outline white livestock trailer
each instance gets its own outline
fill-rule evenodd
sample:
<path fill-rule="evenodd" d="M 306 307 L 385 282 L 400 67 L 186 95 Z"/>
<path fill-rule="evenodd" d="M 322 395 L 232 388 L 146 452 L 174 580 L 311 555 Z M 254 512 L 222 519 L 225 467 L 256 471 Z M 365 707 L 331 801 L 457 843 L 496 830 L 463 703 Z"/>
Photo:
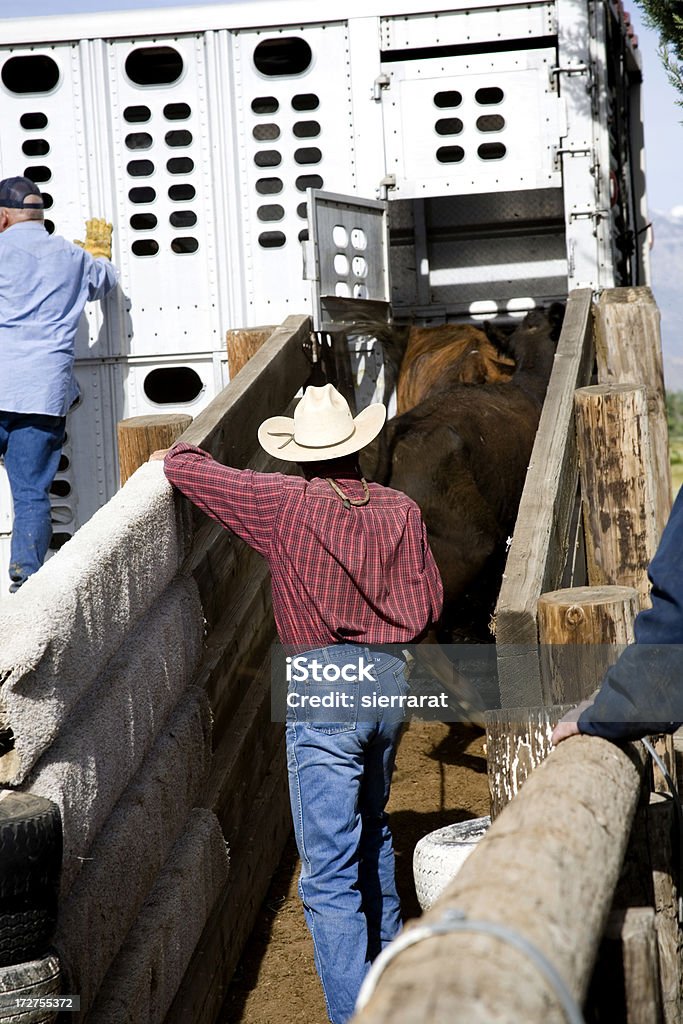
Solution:
<path fill-rule="evenodd" d="M 333 8 L 316 0 L 246 0 L 217 6 L 0 21 L 0 176 L 25 174 L 40 184 L 47 206 L 48 230 L 80 239 L 86 216 L 103 216 L 114 223 L 113 257 L 122 272 L 119 292 L 87 310 L 77 341 L 77 371 L 83 400 L 69 415 L 63 458 L 53 488 L 54 548 L 64 543 L 117 489 L 116 422 L 125 417 L 158 412 L 198 412 L 227 382 L 225 330 L 281 322 L 289 313 L 311 313 L 321 329 L 333 314 L 327 297 L 377 299 L 392 306 L 394 316 L 426 322 L 521 315 L 534 304 L 565 298 L 571 288 L 648 283 L 639 52 L 620 0 L 497 0 L 496 4 L 434 0 L 350 0 Z M 0 473 L 0 570 L 5 576 L 12 503 L 4 473 Z M 373 381 L 378 362 L 365 358 L 365 373 Z"/>

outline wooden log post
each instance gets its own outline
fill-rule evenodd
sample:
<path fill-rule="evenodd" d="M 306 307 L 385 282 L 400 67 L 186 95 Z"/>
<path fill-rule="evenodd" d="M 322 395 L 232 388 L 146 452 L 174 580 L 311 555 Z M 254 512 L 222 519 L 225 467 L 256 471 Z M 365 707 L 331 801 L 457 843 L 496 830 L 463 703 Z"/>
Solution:
<path fill-rule="evenodd" d="M 414 926 L 408 926 L 402 934 L 408 939 L 413 928 L 443 923 L 445 911 L 457 911 L 468 930 L 449 930 L 423 938 L 398 952 L 386 967 L 365 1007 L 353 1019 L 355 1024 L 423 1024 L 428 1021 L 466 1021 L 471 1024 L 566 1024 L 567 1017 L 557 994 L 535 961 L 509 942 L 482 929 L 481 924 L 497 924 L 526 939 L 554 965 L 580 1006 L 583 1002 L 599 942 L 608 916 L 642 783 L 644 765 L 635 746 L 624 749 L 591 737 L 578 737 L 561 745 L 530 777 L 519 794 L 492 825 L 440 899 Z"/>
<path fill-rule="evenodd" d="M 630 907 L 612 911 L 608 920 L 587 1001 L 591 1012 L 590 1019 L 618 1021 L 622 1024 L 663 1024 L 662 1006 L 655 912 L 652 907 Z"/>
<path fill-rule="evenodd" d="M 681 1017 L 681 937 L 678 921 L 678 895 L 675 876 L 672 834 L 674 826 L 674 809 L 671 797 L 656 793 L 651 796 L 648 812 L 648 824 L 647 833 L 650 861 L 652 873 L 660 968 L 662 1000 L 665 1024 L 679 1024 Z"/>
<path fill-rule="evenodd" d="M 117 425 L 120 476 L 121 485 L 145 462 L 154 451 L 170 447 L 192 423 L 192 416 L 180 413 L 137 416 L 119 421 Z"/>
<path fill-rule="evenodd" d="M 600 684 L 607 668 L 615 662 L 622 649 L 634 640 L 633 622 L 639 609 L 638 593 L 634 588 L 622 586 L 601 586 L 597 587 L 579 587 L 556 591 L 542 595 L 538 603 L 538 614 L 541 669 L 544 690 L 555 704 L 579 702 L 589 697 Z"/>
<path fill-rule="evenodd" d="M 552 752 L 551 735 L 554 726 L 572 705 L 562 706 L 492 710 L 485 713 L 487 771 L 491 805 L 490 813 L 493 821 L 518 792 L 531 773 Z"/>
<path fill-rule="evenodd" d="M 275 325 L 262 327 L 235 329 L 228 330 L 226 334 L 226 344 L 228 359 L 228 368 L 231 381 L 249 360 L 262 346 L 275 330 Z"/>
<path fill-rule="evenodd" d="M 597 303 L 595 320 L 596 350 L 599 384 L 643 384 L 646 388 L 655 484 L 654 501 L 656 520 L 656 537 L 660 536 L 670 511 L 672 490 L 668 448 L 668 434 L 660 328 L 660 315 L 653 294 L 647 286 L 603 290 Z"/>
<path fill-rule="evenodd" d="M 627 385 L 599 385 L 578 389 L 575 395 L 576 421 L 589 584 L 597 586 L 615 584 L 636 587 L 642 608 L 649 604 L 649 586 L 647 568 L 656 550 L 657 534 L 654 501 L 654 483 L 647 413 L 647 396 L 644 386 Z"/>

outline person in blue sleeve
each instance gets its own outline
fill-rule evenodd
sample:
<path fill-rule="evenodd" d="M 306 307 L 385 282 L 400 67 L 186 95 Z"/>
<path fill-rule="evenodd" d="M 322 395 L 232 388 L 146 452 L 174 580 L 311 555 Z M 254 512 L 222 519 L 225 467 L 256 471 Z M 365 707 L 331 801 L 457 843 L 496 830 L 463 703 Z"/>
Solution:
<path fill-rule="evenodd" d="M 45 230 L 44 201 L 36 184 L 25 176 L 0 180 L 0 451 L 8 477 L 14 509 L 10 556 L 10 593 L 15 591 L 42 566 L 52 535 L 49 490 L 58 468 L 67 412 L 79 395 L 73 371 L 77 326 L 86 302 L 102 298 L 114 288 L 119 276 L 111 261 L 111 225 L 97 218 L 87 222 L 86 242 L 74 244 Z"/>
<path fill-rule="evenodd" d="M 594 735 L 616 742 L 638 739 L 654 733 L 672 733 L 683 723 L 683 487 L 678 494 L 648 573 L 652 585 L 651 596 L 652 605 L 638 614 L 635 621 L 635 644 L 629 645 L 606 673 L 596 695 L 563 718 L 555 728 L 551 739 L 555 745 L 576 734 Z"/>

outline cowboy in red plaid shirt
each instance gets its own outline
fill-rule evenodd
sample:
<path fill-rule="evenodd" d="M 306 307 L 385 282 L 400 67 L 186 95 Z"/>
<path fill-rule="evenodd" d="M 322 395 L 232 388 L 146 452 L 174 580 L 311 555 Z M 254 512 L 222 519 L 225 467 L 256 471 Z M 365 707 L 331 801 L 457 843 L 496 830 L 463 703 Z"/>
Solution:
<path fill-rule="evenodd" d="M 304 653 L 289 688 L 286 732 L 290 793 L 296 839 L 302 866 L 299 886 L 331 1024 L 344 1024 L 352 1015 L 359 988 L 372 960 L 401 929 L 400 908 L 395 884 L 393 847 L 385 810 L 403 717 L 402 704 L 407 690 L 402 657 L 380 645 L 409 643 L 420 639 L 440 617 L 443 596 L 441 580 L 431 552 L 419 508 L 408 496 L 363 479 L 356 454 L 380 433 L 387 412 L 382 404 L 371 405 L 354 418 L 343 396 L 329 385 L 308 388 L 292 418 L 272 416 L 259 429 L 259 443 L 273 457 L 300 464 L 304 477 L 239 470 L 221 465 L 201 449 L 180 442 L 165 454 L 164 470 L 171 483 L 223 527 L 229 528 L 267 559 L 271 572 L 274 616 L 280 641 Z M 361 706 L 375 706 L 380 696 L 395 710 L 361 713 Z M 325 695 L 335 711 L 315 711 Z M 336 680 L 345 679 L 342 705 Z"/>

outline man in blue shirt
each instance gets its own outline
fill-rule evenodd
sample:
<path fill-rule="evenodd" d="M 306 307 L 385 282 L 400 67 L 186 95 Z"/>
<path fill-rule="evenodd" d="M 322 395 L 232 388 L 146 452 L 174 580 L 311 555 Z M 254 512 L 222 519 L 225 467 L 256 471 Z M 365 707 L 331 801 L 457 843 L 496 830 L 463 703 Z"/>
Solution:
<path fill-rule="evenodd" d="M 117 283 L 118 273 L 107 257 L 111 246 L 91 234 L 104 222 L 90 221 L 85 244 L 82 248 L 44 230 L 44 202 L 37 186 L 24 176 L 0 180 L 0 448 L 12 493 L 14 513 L 10 558 L 10 592 L 16 591 L 43 563 L 52 534 L 49 493 L 59 462 L 67 412 L 79 394 L 73 371 L 76 331 L 86 302 L 103 298 Z"/>

